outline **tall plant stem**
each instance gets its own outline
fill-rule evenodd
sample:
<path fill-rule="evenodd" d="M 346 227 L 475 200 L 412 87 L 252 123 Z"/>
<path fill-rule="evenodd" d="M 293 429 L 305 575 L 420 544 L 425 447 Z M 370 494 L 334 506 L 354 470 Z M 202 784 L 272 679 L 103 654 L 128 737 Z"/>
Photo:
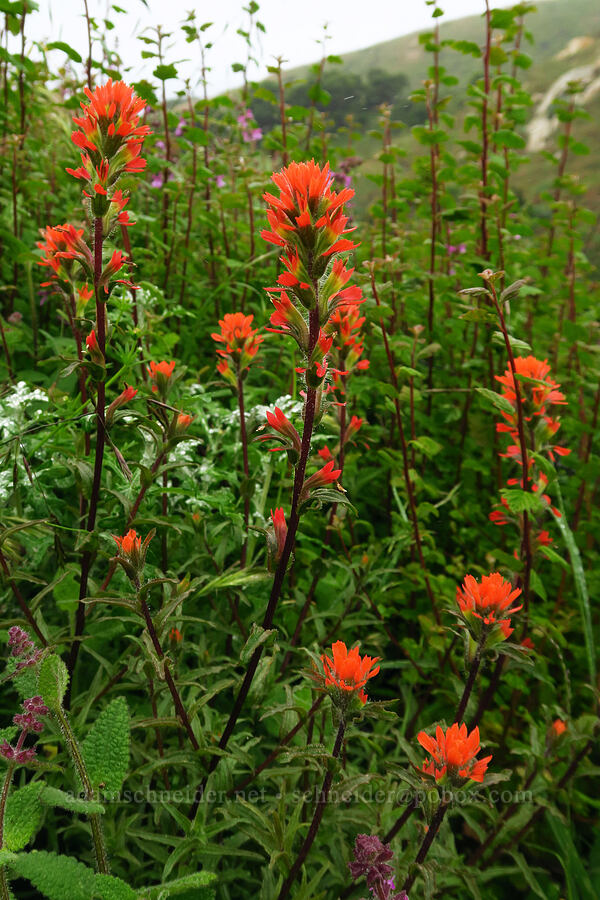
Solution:
<path fill-rule="evenodd" d="M 88 57 L 86 61 L 86 75 L 87 85 L 90 90 L 92 89 L 92 76 L 91 72 L 92 68 L 92 37 L 91 22 L 89 13 L 88 0 L 84 0 L 84 4 L 86 25 L 88 45 Z"/>
<path fill-rule="evenodd" d="M 488 286 L 491 293 L 503 336 L 513 378 L 517 415 L 518 433 L 523 473 L 523 488 L 526 493 L 529 489 L 528 458 L 521 394 L 519 382 L 517 378 L 517 373 L 515 359 L 509 337 L 501 305 L 499 301 L 494 283 L 489 281 Z M 525 565 L 523 576 L 523 598 L 525 613 L 525 631 L 527 630 L 530 594 L 530 580 L 532 564 L 532 555 L 530 535 L 530 526 L 528 513 L 526 509 L 523 513 L 523 529 L 521 550 L 524 557 Z"/>
<path fill-rule="evenodd" d="M 97 386 L 96 409 L 96 419 L 97 423 L 94 468 L 86 529 L 91 535 L 95 527 L 101 481 L 105 440 L 105 382 L 100 380 Z M 65 708 L 69 710 L 74 671 L 80 648 L 80 638 L 83 633 L 85 624 L 85 605 L 84 601 L 88 591 L 88 581 L 92 558 L 92 550 L 85 548 L 82 557 L 79 597 L 76 613 L 74 638 L 67 664 L 70 677 L 68 690 L 65 699 Z M 106 330 L 105 307 L 100 285 L 102 270 L 103 233 L 102 218 L 97 217 L 94 222 L 94 281 L 96 308 L 96 337 L 100 353 L 105 357 L 106 343 Z"/>
<path fill-rule="evenodd" d="M 481 167 L 481 184 L 479 196 L 480 210 L 480 254 L 484 260 L 488 259 L 487 203 L 489 138 L 488 129 L 488 115 L 490 84 L 490 69 L 491 39 L 492 33 L 489 0 L 485 0 L 486 4 L 485 20 L 486 24 L 486 40 L 483 59 L 484 69 L 484 97 L 482 101 L 481 116 L 482 138 Z"/>
<path fill-rule="evenodd" d="M 470 697 L 474 686 L 476 677 L 479 671 L 484 643 L 480 640 L 478 643 L 476 652 L 471 664 L 468 677 L 463 692 L 461 699 L 454 718 L 454 723 L 461 723 Z"/>
<path fill-rule="evenodd" d="M 326 695 L 323 692 L 314 702 L 308 712 L 304 715 L 300 717 L 298 722 L 281 740 L 277 746 L 254 771 L 250 774 L 229 793 L 235 795 L 243 790 L 256 779 L 256 777 L 270 765 L 307 722 L 310 722 L 324 700 Z"/>
<path fill-rule="evenodd" d="M 315 809 L 310 827 L 299 853 L 294 862 L 283 884 L 277 900 L 285 900 L 289 895 L 293 884 L 309 852 L 316 837 L 325 809 L 333 778 L 333 771 L 327 771 Z M 334 759 L 338 758 L 342 747 L 345 729 L 345 724 L 343 719 L 338 728 L 332 755 Z"/>
<path fill-rule="evenodd" d="M 84 793 L 84 799 L 89 801 L 94 799 L 94 793 L 80 748 L 71 727 L 67 716 L 61 708 L 52 710 L 57 718 L 69 752 L 82 785 Z M 98 873 L 109 874 L 109 864 L 100 817 L 98 813 L 90 813 L 88 816 L 90 823 Z"/>
<path fill-rule="evenodd" d="M 448 803 L 442 800 L 439 805 L 419 850 L 414 865 L 415 867 L 421 865 L 424 861 L 442 823 L 448 808 Z M 416 879 L 418 872 L 415 868 L 405 881 L 402 889 L 407 892 L 410 891 Z"/>
<path fill-rule="evenodd" d="M 275 574 L 265 614 L 262 623 L 264 629 L 271 628 L 279 599 L 281 594 L 289 560 L 292 552 L 299 523 L 299 501 L 305 478 L 306 467 L 310 450 L 315 414 L 317 389 L 307 386 L 301 449 L 294 479 L 291 509 L 286 540 Z M 225 750 L 240 714 L 249 691 L 264 648 L 262 643 L 254 652 L 249 662 L 244 678 L 218 746 L 220 750 Z M 315 284 L 317 299 L 316 305 L 309 315 L 309 346 L 307 354 L 309 359 L 318 340 L 320 327 L 319 318 L 317 285 Z M 217 768 L 220 757 L 214 755 L 211 760 L 207 772 L 198 789 L 190 811 L 190 818 L 194 817 L 203 794 L 208 776 Z"/>
<path fill-rule="evenodd" d="M 17 585 L 11 576 L 7 562 L 0 545 L 0 564 L 20 608 L 27 621 L 44 647 L 48 645 L 47 641 L 36 622 L 31 611 L 28 606 L 26 601 Z"/>
<path fill-rule="evenodd" d="M 238 404 L 240 419 L 240 434 L 242 449 L 244 480 L 244 540 L 241 553 L 240 566 L 243 569 L 246 565 L 248 538 L 249 510 L 249 477 L 248 444 L 244 400 L 244 395 L 242 374 L 239 372 L 237 380 L 237 390 Z"/>
<path fill-rule="evenodd" d="M 440 624 L 441 620 L 431 585 L 423 553 L 419 524 L 413 487 L 410 475 L 408 448 L 405 436 L 399 401 L 397 395 L 399 385 L 385 324 L 382 317 L 380 323 L 390 374 L 391 381 L 396 391 L 396 396 L 394 400 L 396 419 L 400 440 L 403 462 L 403 471 L 409 503 L 414 539 L 427 593 L 429 598 L 436 623 Z M 375 281 L 374 270 L 371 265 L 370 272 L 371 284 L 374 298 L 378 307 L 381 305 Z"/>
<path fill-rule="evenodd" d="M 16 766 L 15 762 L 9 762 L 6 771 L 0 797 L 0 850 L 3 850 L 4 840 L 4 825 L 8 796 L 12 779 Z M 0 900 L 11 900 L 10 890 L 6 873 L 6 868 L 0 865 Z"/>
<path fill-rule="evenodd" d="M 429 267 L 428 278 L 428 341 L 433 342 L 435 295 L 436 254 L 438 235 L 439 211 L 438 188 L 438 145 L 431 143 L 430 149 L 431 199 L 431 221 Z M 435 120 L 437 85 L 435 83 L 433 101 L 429 87 L 427 89 L 427 110 L 430 134 L 433 134 L 436 124 Z M 433 374 L 434 354 L 430 354 L 428 364 L 428 378 L 427 385 L 430 392 L 433 386 Z M 428 393 L 427 414 L 431 416 L 432 404 L 432 394 Z M 439 66 L 439 50 L 435 50 L 435 70 L 437 74 Z M 436 29 L 436 49 L 438 44 L 439 36 Z"/>
<path fill-rule="evenodd" d="M 14 374 L 12 368 L 12 363 L 10 353 L 6 339 L 6 335 L 3 322 L 2 323 L 2 318 L 0 315 L 0 335 L 2 342 L 6 363 L 8 376 L 10 381 L 13 382 L 14 380 Z"/>
<path fill-rule="evenodd" d="M 173 700 L 176 711 L 195 751 L 199 750 L 199 745 L 192 729 L 190 721 L 172 676 L 168 662 L 165 657 L 145 598 L 138 593 L 138 600 L 142 614 L 146 624 L 147 631 L 155 651 L 158 657 L 162 663 L 165 679 Z"/>
<path fill-rule="evenodd" d="M 288 163 L 287 134 L 285 103 L 285 97 L 282 73 L 282 66 L 283 60 L 280 56 L 277 60 L 278 66 L 277 74 L 278 78 L 279 104 L 279 109 L 282 134 L 282 162 L 284 167 L 287 167 Z"/>

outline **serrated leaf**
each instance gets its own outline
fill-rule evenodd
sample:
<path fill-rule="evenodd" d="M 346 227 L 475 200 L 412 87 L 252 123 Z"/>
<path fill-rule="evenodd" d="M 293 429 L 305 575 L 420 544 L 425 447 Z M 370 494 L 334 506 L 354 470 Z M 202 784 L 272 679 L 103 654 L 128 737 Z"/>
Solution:
<path fill-rule="evenodd" d="M 129 762 L 130 727 L 128 706 L 124 697 L 118 697 L 101 713 L 82 744 L 82 752 L 90 780 L 95 790 L 102 784 L 107 792 L 118 792 L 127 774 Z"/>
<path fill-rule="evenodd" d="M 92 900 L 136 900 L 138 893 L 122 880 L 114 876 L 97 873 L 94 878 Z"/>
<path fill-rule="evenodd" d="M 62 808 L 63 809 L 86 814 L 102 814 L 106 811 L 104 807 L 101 803 L 94 801 L 87 801 L 77 796 L 70 794 L 52 786 L 46 785 L 40 793 L 40 802 L 45 806 Z"/>
<path fill-rule="evenodd" d="M 43 786 L 43 782 L 31 782 L 22 788 L 12 791 L 9 795 L 6 807 L 4 826 L 4 845 L 8 851 L 18 851 L 23 849 L 33 836 L 41 824 L 43 812 L 39 802 L 39 796 Z"/>
<path fill-rule="evenodd" d="M 184 892 L 191 889 L 195 891 L 194 896 L 195 900 L 212 900 L 214 893 L 210 886 L 218 879 L 215 873 L 204 871 L 200 871 L 163 884 L 144 888 L 140 893 L 144 900 L 161 900 Z"/>
<path fill-rule="evenodd" d="M 162 81 L 177 78 L 177 71 L 173 63 L 168 65 L 160 65 L 155 68 L 152 74 L 157 78 Z"/>
<path fill-rule="evenodd" d="M 516 488 L 518 489 L 504 489 L 500 491 L 501 495 L 506 501 L 511 511 L 515 513 L 530 512 L 537 512 L 544 508 L 540 497 L 535 493 Z"/>
<path fill-rule="evenodd" d="M 65 664 L 59 656 L 52 654 L 44 659 L 40 666 L 38 677 L 38 691 L 47 706 L 52 710 L 56 711 L 61 708 L 63 699 L 67 689 L 69 678 L 67 668 Z"/>
<path fill-rule="evenodd" d="M 95 872 L 77 860 L 67 856 L 60 856 L 54 853 L 45 851 L 33 851 L 29 853 L 20 853 L 11 863 L 11 868 L 20 876 L 27 879 L 42 893 L 50 900 L 89 900 L 93 895 Z"/>

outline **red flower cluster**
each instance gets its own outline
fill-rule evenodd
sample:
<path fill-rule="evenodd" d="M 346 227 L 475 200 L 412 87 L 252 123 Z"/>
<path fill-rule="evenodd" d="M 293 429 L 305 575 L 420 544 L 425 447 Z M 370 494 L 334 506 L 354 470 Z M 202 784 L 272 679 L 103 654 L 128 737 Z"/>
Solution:
<path fill-rule="evenodd" d="M 93 256 L 87 244 L 83 239 L 84 229 L 77 229 L 68 223 L 60 226 L 48 226 L 40 232 L 44 241 L 37 242 L 38 248 L 43 252 L 44 256 L 37 264 L 52 269 L 52 274 L 49 281 L 43 282 L 42 286 L 49 286 L 59 280 L 67 282 L 71 281 L 73 265 L 77 260 L 90 276 L 93 271 Z"/>
<path fill-rule="evenodd" d="M 348 651 L 344 642 L 338 641 L 331 646 L 332 659 L 325 654 L 321 656 L 325 677 L 324 682 L 326 687 L 332 687 L 337 689 L 336 696 L 342 700 L 344 692 L 356 695 L 363 705 L 367 700 L 367 695 L 363 689 L 369 679 L 377 675 L 381 668 L 377 664 L 380 658 L 372 658 L 368 656 L 361 657 L 357 646 Z M 342 692 L 342 698 L 340 697 L 338 692 Z"/>
<path fill-rule="evenodd" d="M 345 189 L 338 193 L 331 190 L 332 178 L 328 162 L 323 169 L 312 160 L 307 163 L 292 163 L 280 172 L 273 174 L 272 179 L 280 192 L 279 198 L 269 193 L 263 195 L 269 206 L 267 215 L 271 231 L 264 230 L 260 233 L 265 240 L 287 249 L 291 253 L 290 260 L 294 259 L 294 251 L 302 245 L 311 247 L 313 251 L 312 261 L 306 268 L 307 275 L 306 282 L 322 276 L 327 264 L 327 257 L 334 253 L 352 249 L 357 245 L 342 236 L 353 230 L 346 228 L 348 219 L 343 213 L 343 205 L 355 195 L 353 190 Z M 297 276 L 293 269 L 293 261 L 286 264 L 284 257 L 284 264 L 291 274 Z"/>
<path fill-rule="evenodd" d="M 170 385 L 169 383 L 175 367 L 175 361 L 167 362 L 164 360 L 158 363 L 151 361 L 147 371 L 153 383 L 152 390 L 155 394 L 157 391 L 164 400 Z"/>
<path fill-rule="evenodd" d="M 140 155 L 144 138 L 152 132 L 148 126 L 137 124 L 147 102 L 135 95 L 133 88 L 122 82 L 114 82 L 110 78 L 105 85 L 99 86 L 93 92 L 88 88 L 83 89 L 90 103 L 81 103 L 82 116 L 72 119 L 80 130 L 72 132 L 72 140 L 81 150 L 82 167 L 66 170 L 76 177 L 90 182 L 95 193 L 104 196 L 122 172 L 141 172 L 147 163 Z"/>
<path fill-rule="evenodd" d="M 246 316 L 242 312 L 227 314 L 218 322 L 221 327 L 221 332 L 211 334 L 212 339 L 217 343 L 224 344 L 224 348 L 217 348 L 217 353 L 222 357 L 217 366 L 218 372 L 235 386 L 238 378 L 246 369 L 258 351 L 260 345 L 264 339 L 258 335 L 258 329 L 252 329 L 253 315 Z"/>
<path fill-rule="evenodd" d="M 479 730 L 476 726 L 469 735 L 466 725 L 455 723 L 446 729 L 445 733 L 439 725 L 436 729 L 436 735 L 435 740 L 422 730 L 416 738 L 421 745 L 430 755 L 431 759 L 426 760 L 422 768 L 423 773 L 433 777 L 437 781 L 441 781 L 447 776 L 453 779 L 464 779 L 482 782 L 489 763 L 493 759 L 491 755 L 480 760 L 475 758 L 480 750 Z"/>
<path fill-rule="evenodd" d="M 261 441 L 274 440 L 279 442 L 280 446 L 276 447 L 270 448 L 270 452 L 274 452 L 282 450 L 290 451 L 297 456 L 292 460 L 295 462 L 300 454 L 301 446 L 301 439 L 298 432 L 279 407 L 275 407 L 275 413 L 267 411 L 266 417 L 267 421 L 266 425 L 261 426 L 261 430 L 267 427 L 271 427 L 275 433 L 260 434 L 255 440 Z"/>
<path fill-rule="evenodd" d="M 487 627 L 485 636 L 496 642 L 507 639 L 512 632 L 510 616 L 519 611 L 523 606 L 512 606 L 513 602 L 521 595 L 521 588 L 513 588 L 510 582 L 503 579 L 500 573 L 493 573 L 482 577 L 480 584 L 472 575 L 465 576 L 463 587 L 457 587 L 456 599 L 466 624 L 474 630 L 478 640 L 482 635 L 482 625 Z"/>
<path fill-rule="evenodd" d="M 127 575 L 133 583 L 139 586 L 139 579 L 145 564 L 147 550 L 150 542 L 154 534 L 154 530 L 147 535 L 143 542 L 134 529 L 131 529 L 122 537 L 112 535 L 118 547 L 118 553 L 116 560 L 120 563 Z"/>
<path fill-rule="evenodd" d="M 269 568 L 273 570 L 281 557 L 286 542 L 288 529 L 283 508 L 276 508 L 275 511 L 271 510 L 270 515 L 272 523 L 272 531 L 267 532 L 267 540 L 269 563 Z"/>
<path fill-rule="evenodd" d="M 570 453 L 569 449 L 554 445 L 552 439 L 560 427 L 560 420 L 550 415 L 550 408 L 555 405 L 565 405 L 567 401 L 564 395 L 557 389 L 561 386 L 548 376 L 550 369 L 547 360 L 541 361 L 532 356 L 515 358 L 515 366 L 519 381 L 519 391 L 523 408 L 523 415 L 526 422 L 534 425 L 538 442 L 537 451 L 548 451 L 549 458 L 554 460 L 554 454 L 564 456 Z M 520 449 L 518 445 L 518 422 L 515 380 L 510 366 L 502 376 L 494 376 L 503 386 L 502 396 L 514 407 L 514 413 L 502 412 L 505 422 L 497 425 L 497 432 L 507 432 L 515 443 L 507 448 L 506 455 L 516 460 L 522 465 Z"/>

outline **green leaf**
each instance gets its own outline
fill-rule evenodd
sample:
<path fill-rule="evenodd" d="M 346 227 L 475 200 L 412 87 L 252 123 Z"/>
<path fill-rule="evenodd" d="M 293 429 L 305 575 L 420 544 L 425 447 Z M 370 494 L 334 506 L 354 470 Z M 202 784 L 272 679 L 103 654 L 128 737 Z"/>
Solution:
<path fill-rule="evenodd" d="M 56 807 L 71 811 L 83 813 L 87 815 L 95 813 L 102 814 L 106 811 L 104 807 L 101 803 L 94 801 L 87 801 L 75 795 L 67 793 L 57 788 L 47 785 L 46 784 L 40 794 L 40 800 L 42 804 L 51 807 Z"/>
<path fill-rule="evenodd" d="M 27 879 L 42 893 L 50 900 L 89 900 L 93 895 L 95 874 L 93 870 L 73 858 L 45 851 L 33 851 L 29 853 L 19 854 L 11 863 L 11 868 L 20 876 Z"/>
<path fill-rule="evenodd" d="M 265 629 L 253 622 L 249 636 L 241 652 L 240 657 L 241 662 L 245 664 L 249 661 L 256 649 L 270 639 L 277 631 L 273 629 Z"/>
<path fill-rule="evenodd" d="M 47 706 L 52 710 L 56 711 L 61 708 L 63 699 L 68 685 L 69 678 L 67 668 L 65 664 L 59 656 L 52 654 L 44 659 L 40 667 L 38 678 L 38 691 Z"/>
<path fill-rule="evenodd" d="M 226 573 L 217 577 L 206 584 L 198 591 L 199 595 L 210 593 L 216 589 L 220 588 L 243 585 L 252 584 L 269 579 L 271 575 L 263 569 L 237 569 L 232 572 Z"/>
<path fill-rule="evenodd" d="M 9 795 L 6 807 L 4 827 L 4 847 L 10 851 L 18 851 L 24 848 L 41 825 L 43 810 L 39 801 L 39 796 L 43 786 L 43 782 L 32 782 L 19 789 L 14 791 Z"/>
<path fill-rule="evenodd" d="M 511 511 L 518 514 L 525 511 L 530 512 L 540 512 L 543 508 L 543 504 L 541 498 L 536 494 L 529 491 L 518 489 L 505 489 L 500 492 L 502 496 L 508 504 Z"/>
<path fill-rule="evenodd" d="M 586 579 L 580 553 L 573 534 L 567 523 L 565 513 L 560 486 L 557 481 L 555 486 L 557 497 L 557 504 L 562 516 L 554 518 L 561 532 L 566 545 L 569 552 L 582 621 L 589 676 L 592 685 L 596 685 L 596 663 L 595 646 L 589 597 Z"/>
<path fill-rule="evenodd" d="M 177 78 L 177 71 L 173 63 L 168 65 L 160 65 L 155 68 L 152 74 L 161 81 L 165 81 L 171 79 Z"/>
<path fill-rule="evenodd" d="M 101 713 L 82 744 L 82 752 L 90 780 L 95 790 L 102 784 L 107 792 L 118 792 L 127 774 L 129 761 L 130 725 L 128 708 L 125 698 L 118 697 Z"/>
<path fill-rule="evenodd" d="M 103 874 L 96 874 L 94 880 L 92 900 L 136 900 L 138 893 L 122 880 L 114 876 Z"/>
<path fill-rule="evenodd" d="M 428 436 L 423 436 L 408 442 L 424 453 L 430 459 L 442 450 L 442 445 L 430 437 Z"/>
<path fill-rule="evenodd" d="M 526 143 L 525 139 L 516 132 L 508 129 L 498 129 L 493 135 L 492 140 L 496 145 L 516 149 L 520 149 L 525 147 Z"/>
<path fill-rule="evenodd" d="M 49 50 L 57 49 L 62 51 L 73 61 L 77 63 L 82 63 L 82 56 L 72 47 L 67 43 L 60 41 L 54 41 L 46 45 L 46 49 Z"/>
<path fill-rule="evenodd" d="M 486 388 L 478 387 L 477 386 L 476 391 L 500 410 L 513 415 L 515 411 L 511 403 L 502 395 L 492 390 Z"/>
<path fill-rule="evenodd" d="M 571 832 L 557 816 L 547 811 L 546 819 L 553 833 L 559 852 L 556 854 L 562 865 L 565 873 L 567 886 L 567 894 L 568 900 L 593 900 L 597 897 L 584 863 L 575 846 Z"/>
<path fill-rule="evenodd" d="M 217 877 L 215 873 L 204 871 L 200 871 L 163 884 L 144 888 L 140 892 L 140 896 L 148 900 L 161 900 L 184 892 L 190 889 L 194 890 L 194 900 L 214 900 L 214 891 L 209 887 L 216 882 Z"/>

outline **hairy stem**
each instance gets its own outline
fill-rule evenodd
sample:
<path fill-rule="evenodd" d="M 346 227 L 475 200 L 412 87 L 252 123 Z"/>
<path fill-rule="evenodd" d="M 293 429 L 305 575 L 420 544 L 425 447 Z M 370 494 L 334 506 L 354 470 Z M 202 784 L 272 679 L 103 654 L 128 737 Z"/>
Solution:
<path fill-rule="evenodd" d="M 333 778 L 333 771 L 327 771 L 315 809 L 310 827 L 302 846 L 283 884 L 277 900 L 285 900 L 289 895 L 293 884 L 309 852 L 316 837 L 325 809 Z M 342 747 L 345 729 L 345 724 L 343 719 L 339 726 L 332 754 L 334 759 L 338 758 Z"/>

